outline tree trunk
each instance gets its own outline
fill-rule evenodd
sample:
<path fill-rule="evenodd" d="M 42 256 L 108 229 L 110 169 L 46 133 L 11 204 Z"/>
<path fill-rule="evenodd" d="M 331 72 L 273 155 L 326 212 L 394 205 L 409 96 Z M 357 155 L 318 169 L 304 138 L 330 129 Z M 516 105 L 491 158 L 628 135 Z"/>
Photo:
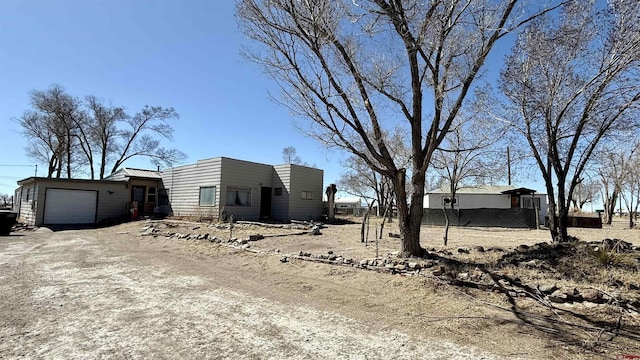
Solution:
<path fill-rule="evenodd" d="M 568 214 L 569 208 L 565 204 L 560 202 L 558 212 L 558 224 L 557 233 L 555 241 L 558 242 L 569 242 L 568 231 Z"/>
<path fill-rule="evenodd" d="M 615 212 L 615 205 L 617 201 L 618 195 L 618 194 L 617 190 L 614 190 L 611 195 L 607 197 L 604 204 L 605 216 L 605 222 L 607 225 L 611 225 L 614 212 Z"/>
<path fill-rule="evenodd" d="M 47 177 L 51 178 L 55 172 L 56 170 L 56 166 L 55 159 L 56 159 L 53 155 L 50 159 L 48 169 L 48 173 Z"/>
<path fill-rule="evenodd" d="M 380 230 L 379 239 L 382 239 L 385 222 L 387 216 L 391 206 L 391 201 L 388 201 L 383 214 L 382 215 L 382 221 L 380 226 Z"/>
<path fill-rule="evenodd" d="M 403 169 L 396 174 L 394 181 L 394 185 L 397 199 L 396 203 L 398 214 L 398 224 L 402 240 L 400 255 L 401 257 L 422 256 L 425 251 L 420 244 L 420 234 L 423 211 L 424 175 L 416 174 L 412 177 L 412 191 L 410 206 L 407 201 L 407 195 L 405 185 L 406 182 L 405 177 L 406 171 Z"/>
<path fill-rule="evenodd" d="M 367 244 L 368 238 L 368 234 L 365 233 L 365 227 L 368 220 L 371 209 L 367 209 L 363 215 L 361 226 L 361 242 Z"/>
<path fill-rule="evenodd" d="M 552 241 L 555 241 L 558 235 L 558 228 L 557 230 L 558 219 L 556 211 L 556 206 L 555 201 L 550 195 L 549 199 L 548 210 L 548 224 L 551 235 Z"/>
<path fill-rule="evenodd" d="M 448 236 L 449 228 L 450 224 L 447 210 L 445 205 L 443 205 L 443 212 L 445 220 L 445 230 L 443 238 L 444 242 L 444 246 L 447 246 L 448 240 Z"/>
<path fill-rule="evenodd" d="M 71 164 L 72 159 L 71 157 L 72 153 L 71 140 L 71 133 L 67 131 L 66 155 L 66 166 L 67 178 L 71 179 L 72 175 L 71 170 L 72 162 Z"/>
<path fill-rule="evenodd" d="M 331 184 L 327 187 L 326 191 L 327 199 L 327 207 L 328 219 L 331 220 L 335 219 L 335 195 L 337 191 L 337 188 L 335 184 Z"/>

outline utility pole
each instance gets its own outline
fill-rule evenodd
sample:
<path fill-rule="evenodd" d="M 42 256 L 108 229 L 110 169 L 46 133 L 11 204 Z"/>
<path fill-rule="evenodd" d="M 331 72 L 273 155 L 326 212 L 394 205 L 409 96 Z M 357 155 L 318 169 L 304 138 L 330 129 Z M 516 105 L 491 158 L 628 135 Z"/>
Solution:
<path fill-rule="evenodd" d="M 510 153 L 510 149 L 508 145 L 507 148 L 507 161 L 508 179 L 508 185 L 511 185 L 511 164 Z"/>

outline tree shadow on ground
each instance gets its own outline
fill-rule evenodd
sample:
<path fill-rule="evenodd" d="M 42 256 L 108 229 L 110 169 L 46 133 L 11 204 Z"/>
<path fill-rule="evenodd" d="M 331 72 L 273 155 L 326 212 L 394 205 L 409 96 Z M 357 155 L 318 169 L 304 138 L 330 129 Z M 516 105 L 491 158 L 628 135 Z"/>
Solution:
<path fill-rule="evenodd" d="M 515 317 L 514 322 L 540 334 L 545 334 L 550 342 L 574 346 L 595 355 L 608 353 L 623 356 L 633 356 L 640 355 L 640 327 L 632 314 L 638 309 L 630 309 L 628 301 L 611 300 L 605 305 L 595 305 L 591 307 L 582 307 L 580 312 L 569 309 L 573 304 L 571 299 L 561 306 L 550 301 L 547 293 L 543 293 L 538 286 L 531 285 L 521 278 L 509 276 L 500 272 L 503 266 L 514 263 L 502 260 L 518 258 L 518 263 L 522 261 L 545 260 L 550 270 L 563 264 L 563 258 L 573 258 L 576 254 L 568 247 L 558 247 L 558 253 L 549 253 L 555 247 L 532 247 L 517 254 L 506 254 L 495 264 L 486 264 L 459 260 L 431 253 L 429 258 L 438 262 L 443 268 L 444 272 L 438 278 L 449 284 L 459 287 L 466 296 L 471 296 L 465 289 L 479 289 L 503 294 L 508 305 L 493 304 L 474 298 L 474 299 L 494 308 L 510 313 Z M 481 273 L 484 281 L 473 281 L 474 273 Z M 471 278 L 460 278 L 461 272 Z M 536 306 L 532 306 L 531 300 L 535 301 Z"/>

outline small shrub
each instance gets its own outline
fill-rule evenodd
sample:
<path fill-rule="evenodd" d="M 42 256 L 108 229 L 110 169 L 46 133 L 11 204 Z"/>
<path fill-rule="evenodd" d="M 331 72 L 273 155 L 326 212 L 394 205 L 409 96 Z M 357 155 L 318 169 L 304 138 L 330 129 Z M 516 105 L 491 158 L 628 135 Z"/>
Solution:
<path fill-rule="evenodd" d="M 596 250 L 592 251 L 592 256 L 594 256 L 598 264 L 599 264 L 608 268 L 620 266 L 634 266 L 634 261 L 630 256 L 617 252 L 615 248 L 608 250 L 604 247 L 600 247 Z"/>

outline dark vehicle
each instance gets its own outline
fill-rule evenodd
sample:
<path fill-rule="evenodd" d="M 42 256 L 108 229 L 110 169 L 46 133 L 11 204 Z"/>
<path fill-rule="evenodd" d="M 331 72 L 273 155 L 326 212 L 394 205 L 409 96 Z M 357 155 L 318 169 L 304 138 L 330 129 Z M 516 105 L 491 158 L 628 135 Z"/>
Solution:
<path fill-rule="evenodd" d="M 7 236 L 10 234 L 12 226 L 16 223 L 17 214 L 8 210 L 0 210 L 0 236 Z"/>

